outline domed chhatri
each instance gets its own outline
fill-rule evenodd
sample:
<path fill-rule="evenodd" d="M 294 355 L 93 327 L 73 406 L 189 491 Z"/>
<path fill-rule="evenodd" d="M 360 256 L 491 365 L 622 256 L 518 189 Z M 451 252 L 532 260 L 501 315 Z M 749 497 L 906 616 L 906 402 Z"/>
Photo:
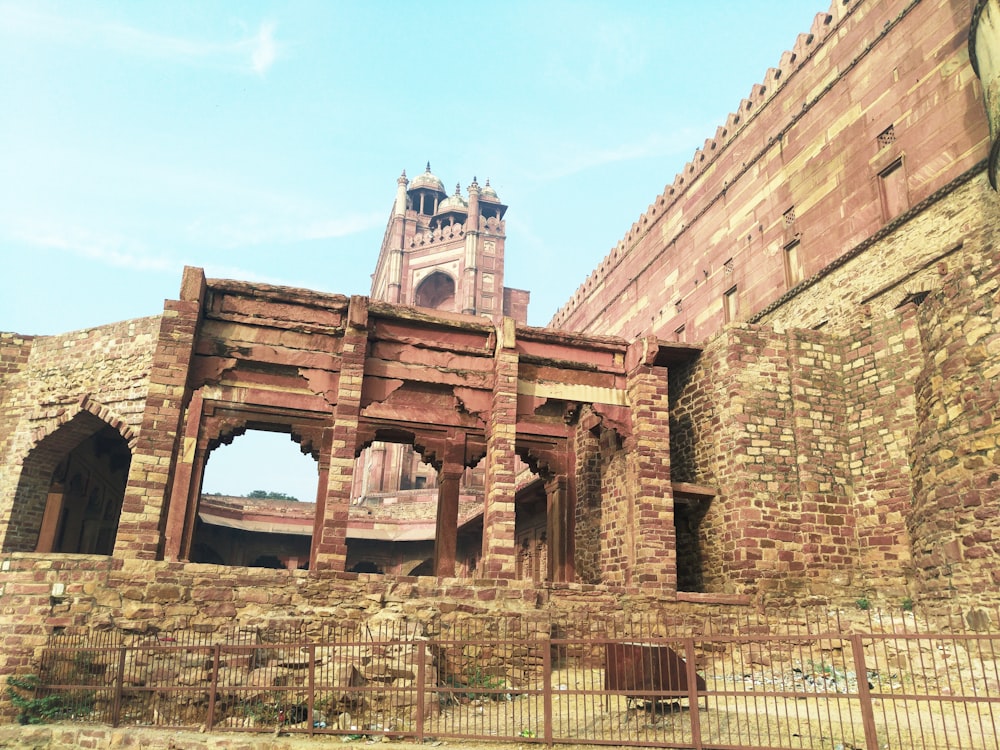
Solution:
<path fill-rule="evenodd" d="M 467 213 L 468 209 L 468 204 L 461 196 L 461 191 L 460 184 L 456 183 L 456 189 L 454 195 L 447 198 L 439 205 L 437 213 L 438 215 L 450 212 L 456 212 Z"/>
<path fill-rule="evenodd" d="M 443 182 L 431 172 L 431 166 L 428 160 L 426 167 L 425 172 L 414 178 L 409 187 L 410 190 L 421 188 L 427 189 L 446 194 L 446 191 Z"/>
<path fill-rule="evenodd" d="M 496 191 L 490 184 L 488 177 L 480 193 L 480 201 L 496 202 L 499 204 L 500 200 Z"/>

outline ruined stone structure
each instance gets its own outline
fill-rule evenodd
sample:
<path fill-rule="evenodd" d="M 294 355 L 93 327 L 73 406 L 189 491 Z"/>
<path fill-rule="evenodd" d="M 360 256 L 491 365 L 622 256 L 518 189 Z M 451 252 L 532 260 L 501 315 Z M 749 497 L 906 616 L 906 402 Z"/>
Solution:
<path fill-rule="evenodd" d="M 835 0 L 642 215 L 545 330 L 520 325 L 528 296 L 502 286 L 503 206 L 487 186 L 449 197 L 429 171 L 408 184 L 402 177 L 369 297 L 347 297 L 204 277 L 199 269 L 185 269 L 180 293 L 158 316 L 47 338 L 0 333 L 0 626 L 11 628 L 0 670 L 22 669 L 52 627 L 223 627 L 232 621 L 364 617 L 379 608 L 678 609 L 879 597 L 957 607 L 998 598 L 1000 542 L 1000 428 L 996 419 L 1000 377 L 1000 276 L 996 262 L 1000 212 L 989 123 L 995 111 L 996 2 Z M 309 534 L 309 570 L 255 570 L 198 563 L 201 474 L 212 449 L 248 428 L 284 432 L 317 460 L 320 487 Z M 433 470 L 436 489 L 432 560 L 433 577 L 349 573 L 349 530 L 362 450 L 376 443 L 410 446 Z M 480 539 L 469 558 L 460 482 L 474 466 L 482 473 Z M 539 474 L 544 489 L 518 495 L 518 457 Z M 531 558 L 522 541 L 539 539 L 542 523 L 546 554 Z"/>
<path fill-rule="evenodd" d="M 529 292 L 504 287 L 505 215 L 507 208 L 487 181 L 482 190 L 474 178 L 468 189 L 468 200 L 461 197 L 459 186 L 449 198 L 440 179 L 432 173 L 429 162 L 425 171 L 410 182 L 404 173 L 397 181 L 397 192 L 374 272 L 370 299 L 483 317 L 499 322 L 506 316 L 526 325 Z M 437 472 L 430 466 L 422 463 L 410 444 L 377 442 L 363 452 L 354 471 L 353 495 L 357 502 L 376 501 L 384 497 L 391 499 L 404 491 L 406 500 L 419 503 L 437 498 Z M 463 498 L 482 498 L 484 470 L 482 466 L 465 470 L 459 484 Z"/>

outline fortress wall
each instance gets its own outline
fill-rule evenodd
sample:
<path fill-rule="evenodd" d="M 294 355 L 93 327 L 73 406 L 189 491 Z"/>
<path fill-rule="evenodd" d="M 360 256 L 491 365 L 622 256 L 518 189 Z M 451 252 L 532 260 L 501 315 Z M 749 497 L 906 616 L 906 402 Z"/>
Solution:
<path fill-rule="evenodd" d="M 631 338 L 646 332 L 693 341 L 708 338 L 725 323 L 724 294 L 735 286 L 736 319 L 745 319 L 763 309 L 797 283 L 786 278 L 784 247 L 796 240 L 802 278 L 807 280 L 871 236 L 895 216 L 916 205 L 984 159 L 990 144 L 977 81 L 967 58 L 968 9 L 943 0 L 914 3 L 899 1 L 834 3 L 829 14 L 818 15 L 811 42 L 800 37 L 793 54 L 786 53 L 781 64 L 709 141 L 551 321 L 553 326 L 593 333 L 609 333 Z M 808 288 L 800 294 L 802 306 L 827 311 L 823 318 L 807 312 L 792 322 L 806 327 L 846 312 L 843 305 L 828 310 L 824 295 Z M 852 304 L 881 286 L 887 267 L 877 265 L 874 278 L 865 276 L 849 298 Z M 890 269 L 905 268 L 924 257 L 923 249 L 911 248 L 913 257 L 894 257 Z"/>

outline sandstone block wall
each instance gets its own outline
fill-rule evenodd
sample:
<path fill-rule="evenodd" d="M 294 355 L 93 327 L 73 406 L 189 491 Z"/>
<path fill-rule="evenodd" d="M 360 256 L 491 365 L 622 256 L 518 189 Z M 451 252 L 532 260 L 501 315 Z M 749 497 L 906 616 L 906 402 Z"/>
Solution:
<path fill-rule="evenodd" d="M 726 593 L 827 595 L 870 584 L 875 575 L 883 589 L 904 596 L 908 544 L 902 508 L 911 494 L 904 456 L 913 434 L 912 402 L 896 380 L 876 378 L 875 362 L 878 358 L 883 372 L 912 369 L 913 346 L 904 346 L 906 325 L 913 313 L 905 321 L 887 322 L 862 345 L 820 331 L 776 331 L 767 327 L 734 326 L 709 343 L 699 362 L 673 375 L 671 414 L 675 477 L 719 488 L 697 530 L 704 591 Z"/>
<path fill-rule="evenodd" d="M 995 255 L 968 259 L 918 308 L 916 318 L 923 355 L 915 381 L 916 433 L 909 453 L 914 486 L 912 506 L 906 520 L 912 538 L 914 566 L 920 589 L 937 598 L 947 599 L 973 592 L 994 597 L 1000 577 L 1000 427 L 996 409 L 1000 395 L 1000 273 Z"/>
<path fill-rule="evenodd" d="M 968 59 L 969 5 L 942 0 L 870 2 L 835 2 L 796 43 L 658 197 L 553 319 L 551 325 L 592 333 L 611 333 L 630 338 L 652 332 L 664 339 L 705 340 L 732 318 L 742 321 L 764 309 L 783 294 L 830 266 L 891 222 L 982 162 L 989 152 L 989 137 L 978 81 Z M 817 295 L 799 305 L 794 325 L 809 327 L 834 318 L 878 289 L 847 284 L 833 294 Z M 943 252 L 931 220 L 926 247 L 909 251 L 913 258 Z M 906 264 L 895 258 L 879 270 L 887 283 Z M 795 244 L 795 261 L 787 264 L 788 248 Z M 725 294 L 735 291 L 728 312 Z"/>

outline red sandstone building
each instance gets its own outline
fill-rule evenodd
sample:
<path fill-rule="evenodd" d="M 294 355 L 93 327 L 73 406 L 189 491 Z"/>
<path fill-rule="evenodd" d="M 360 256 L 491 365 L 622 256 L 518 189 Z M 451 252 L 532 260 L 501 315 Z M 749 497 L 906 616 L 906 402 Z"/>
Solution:
<path fill-rule="evenodd" d="M 1000 551 L 1000 427 L 996 418 L 1000 377 L 1000 286 L 996 181 L 996 3 L 837 1 L 804 33 L 639 218 L 544 330 L 523 326 L 528 294 L 503 286 L 504 206 L 488 185 L 449 195 L 431 171 L 400 181 L 369 298 L 205 278 L 199 269 L 185 269 L 178 299 L 166 302 L 163 315 L 50 337 L 0 334 L 0 535 L 6 597 L 33 613 L 49 606 L 49 584 L 68 581 L 79 601 L 69 618 L 103 607 L 120 624 L 186 617 L 205 575 L 239 582 L 239 566 L 197 564 L 202 526 L 278 523 L 249 507 L 201 498 L 201 476 L 213 449 L 249 428 L 284 432 L 316 460 L 321 485 L 311 519 L 285 518 L 308 541 L 308 571 L 266 571 L 265 585 L 281 592 L 303 584 L 302 610 L 416 573 L 412 585 L 427 602 L 455 597 L 555 608 L 577 596 L 614 607 L 621 597 L 651 597 L 662 606 L 856 597 L 860 592 L 932 602 L 996 600 Z M 138 585 L 152 601 L 168 579 L 188 598 L 146 609 L 119 604 L 99 592 Z M 386 497 L 410 491 L 425 506 L 432 489 L 435 513 L 394 518 Z M 419 553 L 373 549 L 406 526 L 425 527 Z M 219 619 L 248 616 L 260 599 L 235 583 L 232 605 L 218 610 Z M 521 492 L 521 461 L 539 476 L 530 498 Z M 365 560 L 387 575 L 346 572 Z M 351 554 L 361 540 L 382 563 Z M 298 568 L 301 551 L 280 562 Z"/>

